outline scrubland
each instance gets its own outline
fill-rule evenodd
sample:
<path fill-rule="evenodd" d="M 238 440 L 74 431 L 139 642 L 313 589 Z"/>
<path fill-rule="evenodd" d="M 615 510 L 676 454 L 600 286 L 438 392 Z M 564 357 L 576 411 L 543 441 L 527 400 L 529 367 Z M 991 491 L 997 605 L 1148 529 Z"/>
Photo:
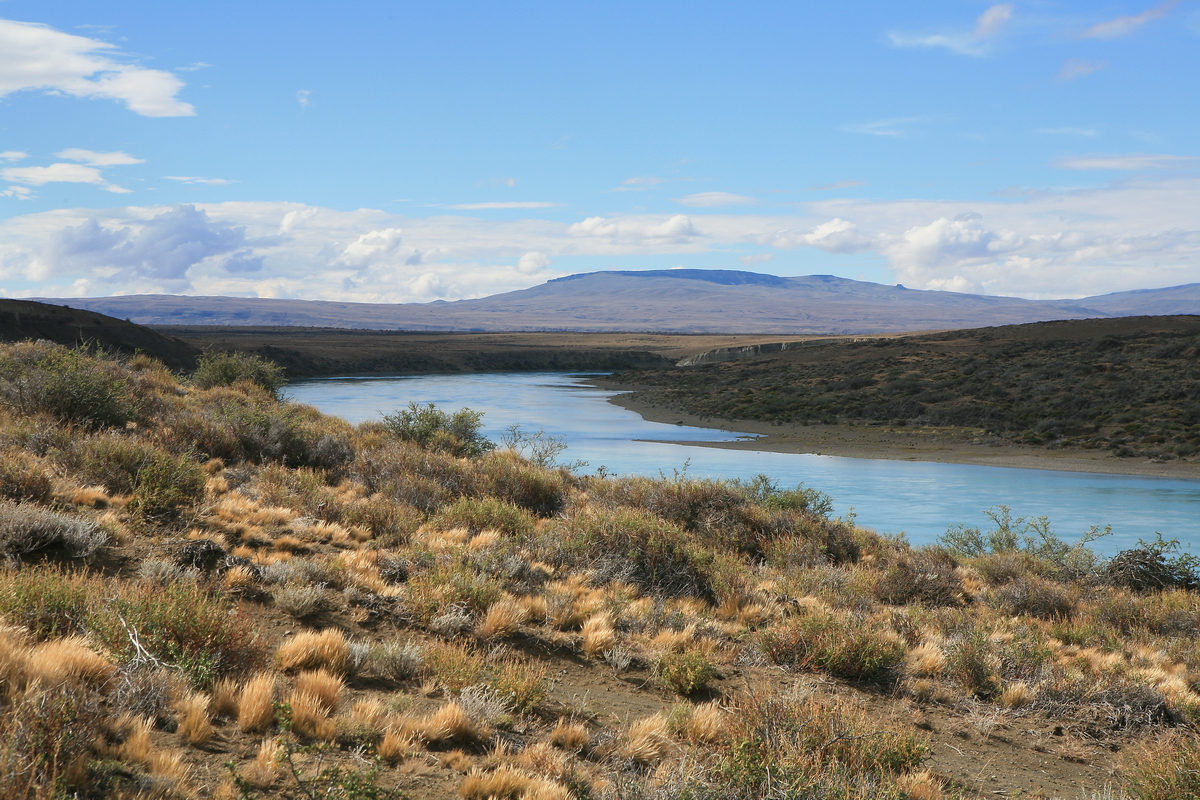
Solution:
<path fill-rule="evenodd" d="M 414 405 L 358 427 L 277 398 L 279 371 L 239 355 L 209 359 L 188 379 L 145 357 L 111 360 L 40 342 L 0 348 L 0 797 L 504 798 L 508 800 L 674 798 L 934 798 L 992 796 L 1181 798 L 1200 796 L 1198 599 L 1194 563 L 1161 540 L 1108 560 L 1054 535 L 1045 520 L 1014 519 L 996 508 L 992 530 L 952 528 L 938 546 L 912 547 L 833 517 L 821 493 L 771 483 L 586 475 L 556 464 L 554 442 L 516 432 L 502 449 L 479 437 L 477 415 Z M 950 754 L 1002 743 L 1017 755 L 980 764 Z M 1044 785 L 1016 781 L 1014 769 L 1032 758 L 1044 766 Z"/>

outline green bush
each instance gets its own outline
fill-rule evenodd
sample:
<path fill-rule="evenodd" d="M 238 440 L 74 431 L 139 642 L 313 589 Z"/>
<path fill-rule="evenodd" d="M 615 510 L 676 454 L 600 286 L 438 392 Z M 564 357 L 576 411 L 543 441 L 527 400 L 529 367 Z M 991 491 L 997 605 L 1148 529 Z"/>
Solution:
<path fill-rule="evenodd" d="M 25 628 L 38 640 L 60 637 L 85 632 L 92 609 L 99 605 L 100 585 L 96 579 L 82 573 L 67 573 L 56 567 L 29 567 L 19 570 L 10 569 L 0 573 L 0 615 L 7 624 Z"/>
<path fill-rule="evenodd" d="M 237 352 L 227 353 L 211 353 L 201 356 L 198 365 L 191 378 L 193 385 L 201 389 L 207 389 L 223 386 L 231 386 L 240 382 L 248 382 L 264 388 L 273 396 L 277 396 L 279 390 L 286 383 L 283 366 L 253 354 Z"/>
<path fill-rule="evenodd" d="M 26 414 L 48 413 L 62 421 L 90 427 L 120 426 L 134 419 L 139 407 L 138 398 L 131 389 L 124 369 L 117 362 L 101 359 L 78 349 L 71 349 L 43 342 L 12 346 L 0 361 L 0 396 Z"/>
<path fill-rule="evenodd" d="M 112 600 L 95 608 L 89 619 L 89 626 L 103 645 L 123 661 L 143 656 L 133 639 L 151 656 L 182 671 L 198 687 L 207 687 L 221 677 L 249 672 L 266 661 L 266 646 L 240 608 L 223 599 L 211 595 L 195 584 L 173 584 L 151 593 L 133 587 L 120 593 Z"/>
<path fill-rule="evenodd" d="M 653 674 L 668 687 L 680 695 L 690 695 L 706 687 L 710 681 L 718 675 L 716 665 L 702 652 L 695 650 L 686 650 L 679 652 L 667 652 L 653 664 Z"/>
<path fill-rule="evenodd" d="M 446 452 L 459 457 L 475 457 L 494 449 L 495 445 L 480 433 L 483 413 L 464 408 L 450 415 L 430 403 L 423 407 L 414 402 L 410 402 L 408 408 L 399 410 L 393 414 L 383 416 L 383 425 L 390 434 L 402 440 L 413 442 L 427 449 Z"/>
<path fill-rule="evenodd" d="M 487 496 L 478 498 L 464 497 L 443 508 L 429 520 L 431 524 L 442 529 L 465 528 L 472 533 L 478 533 L 484 530 L 496 530 L 508 535 L 526 536 L 534 530 L 534 520 L 528 511 L 512 504 Z"/>
<path fill-rule="evenodd" d="M 15 800 L 78 797 L 91 794 L 85 791 L 88 772 L 84 766 L 100 733 L 103 714 L 99 698 L 94 694 L 80 691 L 78 687 L 67 685 L 43 689 L 28 690 L 0 709 L 0 796 Z"/>
<path fill-rule="evenodd" d="M 847 615 L 821 611 L 814 611 L 759 632 L 759 644 L 773 662 L 782 665 L 824 671 L 836 677 L 859 681 L 880 681 L 894 678 L 907 651 L 903 642 L 894 632 Z"/>
<path fill-rule="evenodd" d="M 176 456 L 160 451 L 153 453 L 147 463 L 138 470 L 130 507 L 133 512 L 145 518 L 156 519 L 175 517 L 181 508 L 194 504 L 204 496 L 206 477 L 200 466 L 188 456 Z"/>
<path fill-rule="evenodd" d="M 0 453 L 0 498 L 20 502 L 48 503 L 52 498 L 53 484 L 50 476 L 39 460 L 23 449 L 8 449 Z"/>

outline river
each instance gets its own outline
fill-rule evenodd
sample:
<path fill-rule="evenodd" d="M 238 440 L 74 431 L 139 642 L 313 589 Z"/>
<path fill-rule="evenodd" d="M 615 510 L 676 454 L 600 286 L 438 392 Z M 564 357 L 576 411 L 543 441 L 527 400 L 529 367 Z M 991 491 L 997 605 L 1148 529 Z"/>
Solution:
<path fill-rule="evenodd" d="M 286 396 L 356 423 L 405 407 L 409 401 L 431 402 L 448 411 L 467 407 L 484 413 L 484 433 L 497 442 L 506 427 L 517 422 L 529 433 L 540 429 L 563 438 L 569 447 L 560 460 L 589 462 L 578 471 L 673 476 L 681 471 L 694 478 L 751 478 L 763 472 L 788 489 L 801 482 L 832 496 L 836 514 L 854 513 L 858 525 L 893 534 L 904 533 L 913 544 L 932 542 L 954 523 L 987 528 L 986 508 L 1009 505 L 1014 516 L 1048 517 L 1055 532 L 1071 541 L 1091 526 L 1111 525 L 1113 533 L 1094 544 L 1098 552 L 1113 553 L 1160 532 L 1200 553 L 1200 481 L 891 460 L 727 450 L 688 444 L 692 442 L 729 441 L 740 435 L 711 429 L 647 422 L 634 413 L 606 401 L 617 392 L 589 385 L 586 377 L 551 373 L 478 373 L 377 378 L 342 378 L 301 381 L 288 385 Z"/>

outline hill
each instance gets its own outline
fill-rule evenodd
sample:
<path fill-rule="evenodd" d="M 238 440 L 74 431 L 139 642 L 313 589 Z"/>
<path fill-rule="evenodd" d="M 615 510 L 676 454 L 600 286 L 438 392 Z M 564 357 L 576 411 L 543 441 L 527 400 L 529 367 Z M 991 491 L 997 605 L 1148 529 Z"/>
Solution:
<path fill-rule="evenodd" d="M 169 337 L 143 326 L 92 311 L 25 300 L 0 299 L 0 341 L 11 342 L 42 339 L 65 345 L 91 345 L 106 350 L 128 354 L 143 353 L 159 360 L 175 370 L 189 370 L 195 367 L 199 350 L 181 340 Z"/>
<path fill-rule="evenodd" d="M 298 326 L 425 331 L 625 331 L 814 334 L 876 333 L 966 328 L 1050 320 L 1171 313 L 1200 313 L 1200 284 L 1071 300 L 1033 301 L 1017 298 L 915 290 L 829 276 L 782 277 L 728 270 L 600 271 L 560 278 L 532 288 L 477 299 L 419 304 L 378 304 L 278 299 L 144 295 L 52 301 L 153 325 Z"/>
<path fill-rule="evenodd" d="M 970 437 L 989 434 L 1010 442 L 1041 446 L 1109 450 L 1120 456 L 1141 456 L 1158 460 L 1195 459 L 1200 448 L 1200 316 L 1162 316 L 1051 322 L 885 338 L 824 339 L 790 344 L 788 348 L 735 360 L 643 372 L 627 377 L 641 388 L 625 401 L 727 421 L 747 420 L 780 424 L 863 424 L 892 427 L 928 427 L 966 431 Z"/>

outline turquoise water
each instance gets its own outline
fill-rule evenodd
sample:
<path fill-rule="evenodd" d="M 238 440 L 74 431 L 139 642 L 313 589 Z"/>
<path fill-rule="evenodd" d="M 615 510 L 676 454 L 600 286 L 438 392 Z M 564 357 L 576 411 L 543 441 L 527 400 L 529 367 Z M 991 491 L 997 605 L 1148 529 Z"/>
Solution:
<path fill-rule="evenodd" d="M 932 541 L 954 523 L 986 527 L 985 509 L 1007 504 L 1015 516 L 1049 516 L 1053 530 L 1070 540 L 1094 525 L 1112 525 L 1113 535 L 1097 542 L 1096 549 L 1109 553 L 1135 545 L 1139 538 L 1153 538 L 1155 532 L 1180 540 L 1200 553 L 1200 481 L 934 463 L 726 450 L 692 445 L 688 443 L 735 440 L 739 433 L 647 422 L 635 413 L 606 402 L 615 392 L 588 385 L 586 377 L 551 373 L 494 373 L 484 374 L 310 380 L 288 385 L 287 396 L 353 422 L 375 419 L 413 402 L 432 402 L 447 411 L 465 407 L 484 412 L 484 432 L 495 441 L 511 423 L 564 438 L 569 447 L 559 460 L 589 462 L 580 472 L 593 472 L 602 466 L 611 474 L 673 475 L 687 464 L 687 476 L 748 479 L 763 472 L 789 488 L 801 482 L 833 496 L 836 514 L 855 513 L 858 524 L 888 533 L 905 533 L 913 544 Z"/>

